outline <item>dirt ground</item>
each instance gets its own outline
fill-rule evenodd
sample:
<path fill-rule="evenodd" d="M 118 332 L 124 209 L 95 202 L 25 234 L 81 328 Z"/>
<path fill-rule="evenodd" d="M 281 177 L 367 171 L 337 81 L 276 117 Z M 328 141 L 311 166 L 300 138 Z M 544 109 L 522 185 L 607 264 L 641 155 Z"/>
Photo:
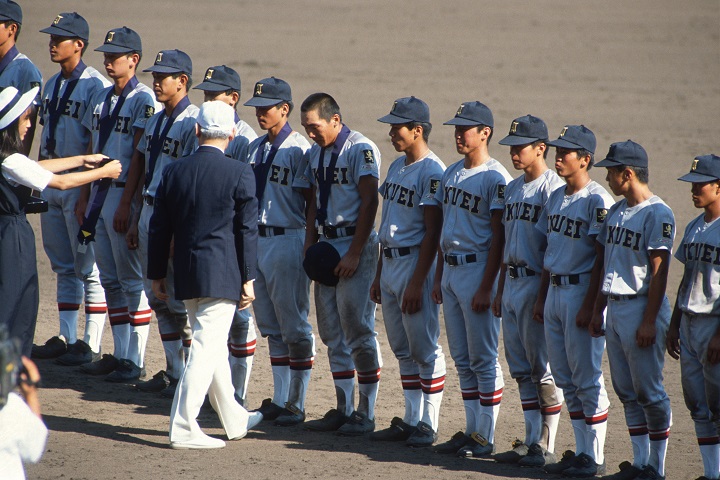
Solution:
<path fill-rule="evenodd" d="M 443 126 L 461 102 L 479 99 L 493 109 L 497 130 L 489 151 L 511 170 L 507 148 L 496 145 L 513 118 L 530 113 L 544 118 L 554 139 L 564 124 L 584 123 L 597 133 L 600 159 L 611 143 L 631 138 L 645 146 L 651 159 L 651 187 L 675 209 L 679 233 L 694 215 L 688 185 L 675 180 L 689 169 L 693 156 L 720 151 L 717 111 L 720 106 L 720 4 L 714 0 L 683 2 L 660 0 L 586 2 L 552 0 L 543 2 L 462 0 L 447 2 L 428 0 L 341 2 L 326 0 L 267 1 L 217 0 L 210 2 L 125 0 L 121 2 L 22 0 L 25 19 L 19 46 L 49 78 L 57 69 L 47 57 L 47 36 L 39 33 L 59 12 L 77 10 L 91 22 L 91 42 L 84 61 L 102 71 L 101 55 L 92 51 L 110 28 L 127 25 L 142 34 L 145 56 L 140 67 L 148 67 L 159 49 L 180 48 L 195 61 L 195 83 L 209 66 L 225 63 L 239 71 L 244 83 L 242 101 L 246 100 L 255 81 L 273 74 L 291 83 L 297 105 L 310 93 L 327 90 L 340 102 L 346 124 L 375 140 L 383 155 L 383 173 L 396 155 L 387 137 L 388 126 L 376 122 L 398 97 L 415 95 L 429 102 L 435 127 L 430 146 L 448 164 L 456 161 L 451 128 Z M 392 445 L 264 425 L 245 439 L 215 451 L 172 451 L 167 436 L 170 401 L 98 380 L 42 360 L 44 418 L 51 431 L 46 452 L 40 464 L 27 467 L 28 479 L 252 478 L 484 478 L 488 477 L 545 478 L 543 472 L 500 466 L 491 461 L 458 459 Z M 672 400 L 674 420 L 667 457 L 668 479 L 687 479 L 703 474 L 691 420 L 682 400 L 678 362 L 666 362 L 666 388 Z M 385 361 L 377 408 L 377 424 L 382 428 L 403 411 L 398 369 L 387 342 L 379 309 L 376 323 Z M 35 217 L 41 285 L 41 305 L 36 338 L 39 343 L 57 334 L 54 277 L 40 242 L 39 218 Z M 613 392 L 606 364 L 606 383 L 612 403 L 605 451 L 609 473 L 632 455 L 621 406 Z M 501 452 L 524 430 L 517 392 L 501 352 L 506 386 L 495 443 Z M 318 418 L 335 403 L 325 346 L 319 345 L 307 405 L 308 418 Z M 449 367 L 440 425 L 441 442 L 465 426 L 457 378 L 448 354 Z M 259 340 L 250 392 L 252 407 L 271 394 L 271 379 L 266 341 Z M 145 362 L 150 375 L 165 366 L 159 336 L 153 325 Z M 574 447 L 567 412 L 562 413 L 556 450 Z M 200 422 L 209 434 L 223 435 L 215 413 L 203 412 Z M 668 290 L 672 302 L 679 279 L 680 265 L 674 262 Z M 240 115 L 255 127 L 252 109 L 239 107 Z M 112 340 L 107 326 L 102 347 L 111 352 Z M 604 168 L 590 172 L 604 185 Z M 299 113 L 293 112 L 290 123 L 300 130 Z M 190 96 L 196 104 L 203 99 L 195 90 Z"/>

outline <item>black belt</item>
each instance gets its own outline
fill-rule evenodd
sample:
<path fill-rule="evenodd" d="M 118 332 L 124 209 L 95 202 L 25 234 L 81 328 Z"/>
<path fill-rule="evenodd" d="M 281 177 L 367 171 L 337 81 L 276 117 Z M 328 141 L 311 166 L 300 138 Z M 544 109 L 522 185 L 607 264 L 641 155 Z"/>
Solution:
<path fill-rule="evenodd" d="M 477 254 L 459 255 L 455 255 L 445 254 L 444 259 L 447 264 L 451 266 L 456 266 L 466 264 L 473 263 L 477 261 Z"/>
<path fill-rule="evenodd" d="M 342 227 L 326 226 L 322 226 L 321 229 L 322 230 L 321 234 L 327 238 L 332 239 L 354 235 L 356 230 L 355 226 Z"/>
<path fill-rule="evenodd" d="M 258 225 L 259 236 L 265 237 L 276 236 L 285 234 L 285 228 L 281 227 L 275 227 L 263 225 Z"/>
<path fill-rule="evenodd" d="M 576 274 L 568 275 L 563 275 L 551 274 L 550 276 L 551 284 L 554 286 L 560 286 L 564 284 L 571 285 L 576 285 L 580 283 L 580 275 Z M 562 282 L 565 278 L 565 283 Z"/>
<path fill-rule="evenodd" d="M 111 183 L 111 188 L 124 188 L 126 184 L 126 182 L 122 182 L 114 181 L 112 182 Z"/>
<path fill-rule="evenodd" d="M 153 197 L 149 195 L 143 195 L 143 198 L 146 205 L 150 206 L 154 206 L 154 197 Z"/>
<path fill-rule="evenodd" d="M 386 258 L 401 257 L 409 255 L 412 251 L 412 247 L 401 247 L 397 248 L 383 248 L 383 253 Z"/>
<path fill-rule="evenodd" d="M 535 271 L 526 267 L 520 266 L 511 265 L 507 265 L 507 270 L 509 277 L 515 279 L 521 277 L 527 277 L 536 275 Z"/>
<path fill-rule="evenodd" d="M 615 301 L 629 300 L 633 300 L 638 298 L 638 294 L 624 295 L 610 294 L 608 296 L 610 300 Z"/>

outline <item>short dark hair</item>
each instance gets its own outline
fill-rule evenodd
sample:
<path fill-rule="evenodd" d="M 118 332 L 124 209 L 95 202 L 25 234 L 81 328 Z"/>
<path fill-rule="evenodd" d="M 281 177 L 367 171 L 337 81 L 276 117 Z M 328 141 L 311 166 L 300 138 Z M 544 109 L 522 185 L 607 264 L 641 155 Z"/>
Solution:
<path fill-rule="evenodd" d="M 315 93 L 308 96 L 301 105 L 301 113 L 306 113 L 312 111 L 317 111 L 319 117 L 326 121 L 330 121 L 334 115 L 338 115 L 342 122 L 342 117 L 339 106 L 333 97 L 326 93 L 320 93 Z"/>
<path fill-rule="evenodd" d="M 175 79 L 179 78 L 181 75 L 185 75 L 187 78 L 186 91 L 190 92 L 189 91 L 192 85 L 192 78 L 190 74 L 183 72 L 178 72 L 180 73 L 176 73 L 172 74 L 172 78 Z"/>
<path fill-rule="evenodd" d="M 590 159 L 588 164 L 587 171 L 591 169 L 594 163 L 594 154 L 588 150 L 584 149 L 578 149 L 577 148 L 576 153 L 578 159 L 580 158 L 589 157 Z"/>
<path fill-rule="evenodd" d="M 14 40 L 17 42 L 18 39 L 20 35 L 21 28 L 21 24 L 20 24 L 13 20 L 7 20 L 1 23 L 7 28 L 14 24 L 18 27 L 17 28 Z"/>
<path fill-rule="evenodd" d="M 411 122 L 405 125 L 410 130 L 411 130 L 419 126 L 422 127 L 422 134 L 423 140 L 427 143 L 429 140 L 429 136 L 431 132 L 432 128 L 432 124 L 429 122 Z"/>

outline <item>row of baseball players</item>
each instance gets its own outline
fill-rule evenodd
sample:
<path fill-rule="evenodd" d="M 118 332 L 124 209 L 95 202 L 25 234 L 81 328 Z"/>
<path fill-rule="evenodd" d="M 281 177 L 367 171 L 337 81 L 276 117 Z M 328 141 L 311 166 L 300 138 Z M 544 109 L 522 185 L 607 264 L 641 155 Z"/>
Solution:
<path fill-rule="evenodd" d="M 287 426 L 304 421 L 304 402 L 314 355 L 314 337 L 308 320 L 310 284 L 301 264 L 306 249 L 306 270 L 317 278 L 315 292 L 319 334 L 328 349 L 339 404 L 321 420 L 306 422 L 306 428 L 361 434 L 374 430 L 374 412 L 381 362 L 375 335 L 373 301 L 382 304 L 389 341 L 400 365 L 406 412 L 388 428 L 371 434 L 375 440 L 406 440 L 411 446 L 431 445 L 436 439 L 445 372 L 444 354 L 439 346 L 438 303 L 443 303 L 448 340 L 459 375 L 467 419 L 466 429 L 435 449 L 470 456 L 490 456 L 503 385 L 497 352 L 501 313 L 508 364 L 519 385 L 526 422 L 526 439 L 495 459 L 541 466 L 573 476 L 601 473 L 608 404 L 599 360 L 607 337 L 614 386 L 624 405 L 635 457 L 618 478 L 662 474 L 670 422 L 669 402 L 662 386 L 663 348 L 671 312 L 663 293 L 674 234 L 672 211 L 647 189 L 647 154 L 635 142 L 614 143 L 604 163 L 612 192 L 625 198 L 609 211 L 612 197 L 588 176 L 596 147 L 594 135 L 584 126 L 567 126 L 557 140 L 550 142 L 544 122 L 531 116 L 517 118 L 501 144 L 510 145 L 514 168 L 525 171 L 516 181 L 486 150 L 494 128 L 491 110 L 479 102 L 464 103 L 449 124 L 454 125 L 457 150 L 465 158 L 447 169 L 426 145 L 431 128 L 427 104 L 413 97 L 399 99 L 382 122 L 390 123 L 393 146 L 405 154 L 392 164 L 380 189 L 384 206 L 379 235 L 372 231 L 378 202 L 379 152 L 371 141 L 343 125 L 338 105 L 326 94 L 311 95 L 301 106 L 302 123 L 314 147 L 286 123 L 293 106 L 288 83 L 271 77 L 257 83 L 251 101 L 265 136 L 258 138 L 241 119 L 228 155 L 254 163 L 260 207 L 259 269 L 254 306 L 260 331 L 269 341 L 275 393 L 259 408 L 266 418 Z M 49 194 L 50 211 L 43 215 L 43 242 L 57 274 L 61 335 L 34 349 L 37 357 L 58 356 L 59 361 L 120 382 L 140 378 L 152 307 L 156 311 L 168 369 L 139 386 L 143 390 L 172 389 L 182 371 L 189 334 L 182 302 L 159 302 L 141 273 L 154 197 L 164 164 L 194 150 L 194 108 L 187 97 L 193 67 L 187 55 L 175 49 L 159 52 L 152 67 L 155 97 L 165 108 L 156 115 L 153 94 L 133 76 L 142 51 L 139 35 L 125 27 L 109 31 L 101 48 L 110 82 L 80 60 L 90 31 L 77 13 L 62 13 L 49 26 L 51 59 L 62 67 L 41 95 L 42 157 L 66 156 L 92 149 L 124 162 L 122 178 L 91 191 Z M 718 157 L 698 157 L 685 180 L 693 182 L 693 202 L 707 212 L 690 224 L 677 255 L 686 265 L 674 320 L 667 336 L 668 350 L 676 357 L 682 344 L 684 392 L 693 410 L 707 478 L 718 478 L 718 435 L 712 422 L 718 415 L 715 322 L 717 315 L 717 258 L 712 220 L 717 217 Z M 255 345 L 253 320 L 245 309 L 236 313 L 230 340 L 233 377 L 239 399 L 244 402 Z M 200 86 L 207 98 L 237 104 L 241 82 L 236 72 L 221 66 L 208 69 Z M 554 439 L 562 397 L 568 403 L 577 449 L 553 464 Z M 98 356 L 106 310 L 110 316 L 115 354 Z M 77 317 L 84 296 L 87 316 L 84 340 L 76 340 Z M 18 28 L 22 21 L 7 0 L 0 13 Z M 556 175 L 545 164 L 548 146 L 557 146 Z M 78 243 L 75 204 L 80 203 L 82 229 Z M 143 195 L 139 219 L 132 202 Z M 357 369 L 359 398 L 355 409 L 354 386 Z M 607 331 L 602 322 L 607 301 Z"/>

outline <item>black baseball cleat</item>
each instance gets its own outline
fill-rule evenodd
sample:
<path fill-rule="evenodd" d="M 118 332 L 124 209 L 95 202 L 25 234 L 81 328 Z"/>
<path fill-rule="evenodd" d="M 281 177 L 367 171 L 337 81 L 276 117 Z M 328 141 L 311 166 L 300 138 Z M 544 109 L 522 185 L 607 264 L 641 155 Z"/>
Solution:
<path fill-rule="evenodd" d="M 652 465 L 646 465 L 643 469 L 641 474 L 637 477 L 637 480 L 665 480 L 665 476 L 660 475 L 660 474 Z"/>
<path fill-rule="evenodd" d="M 263 400 L 260 407 L 256 411 L 262 413 L 264 421 L 272 421 L 278 418 L 283 412 L 284 408 L 272 402 L 272 399 L 268 398 Z"/>
<path fill-rule="evenodd" d="M 437 453 L 444 454 L 455 454 L 462 448 L 472 440 L 468 435 L 461 431 L 459 431 L 447 441 L 442 443 L 435 446 L 433 450 Z"/>
<path fill-rule="evenodd" d="M 494 460 L 500 463 L 513 464 L 517 464 L 521 458 L 527 455 L 529 451 L 529 447 L 525 443 L 518 439 L 512 442 L 512 449 L 508 451 L 497 454 L 493 456 L 493 460 Z"/>
<path fill-rule="evenodd" d="M 405 441 L 409 439 L 411 435 L 415 432 L 416 428 L 406 423 L 400 417 L 394 417 L 391 421 L 390 427 L 377 431 L 373 432 L 369 435 L 369 439 L 375 441 Z"/>
<path fill-rule="evenodd" d="M 305 412 L 299 409 L 294 405 L 287 403 L 285 408 L 283 409 L 281 413 L 275 420 L 275 425 L 280 426 L 294 426 L 304 422 L 305 420 Z"/>
<path fill-rule="evenodd" d="M 619 464 L 619 471 L 612 475 L 604 477 L 604 479 L 611 480 L 633 480 L 637 478 L 641 474 L 643 470 L 633 465 L 629 461 L 624 461 Z"/>
<path fill-rule="evenodd" d="M 45 359 L 56 358 L 66 353 L 68 349 L 66 342 L 58 336 L 55 336 L 46 341 L 44 345 L 32 345 L 31 358 L 36 359 Z"/>
<path fill-rule="evenodd" d="M 170 377 L 170 383 L 167 387 L 160 391 L 160 397 L 166 398 L 173 399 L 178 385 L 179 380 Z"/>
<path fill-rule="evenodd" d="M 571 467 L 561 472 L 565 476 L 575 478 L 582 478 L 593 477 L 597 475 L 603 475 L 605 472 L 605 462 L 598 464 L 587 454 L 583 453 L 577 456 L 576 456 Z"/>
<path fill-rule="evenodd" d="M 354 411 L 346 422 L 337 429 L 336 434 L 343 436 L 360 436 L 374 431 L 375 427 L 375 423 L 374 419 L 369 419 L 366 413 Z"/>
<path fill-rule="evenodd" d="M 522 467 L 542 467 L 549 464 L 553 464 L 557 462 L 555 454 L 549 451 L 537 443 L 529 446 L 527 455 L 519 459 L 518 465 Z"/>
<path fill-rule="evenodd" d="M 349 420 L 348 416 L 343 414 L 336 409 L 331 409 L 325 414 L 323 418 L 317 420 L 305 421 L 304 426 L 305 430 L 318 431 L 323 431 L 327 432 L 332 431 L 336 431 Z"/>
<path fill-rule="evenodd" d="M 90 346 L 82 340 L 78 340 L 73 344 L 68 345 L 66 353 L 56 358 L 56 363 L 65 366 L 78 366 L 98 360 L 100 357 L 100 353 L 93 352 Z"/>
<path fill-rule="evenodd" d="M 99 360 L 84 364 L 80 366 L 80 370 L 85 373 L 92 375 L 107 375 L 114 371 L 119 365 L 119 360 L 111 354 L 103 354 Z"/>
<path fill-rule="evenodd" d="M 419 421 L 415 430 L 406 441 L 406 445 L 410 447 L 417 448 L 430 447 L 438 440 L 438 433 L 432 429 L 432 428 L 427 422 Z"/>
<path fill-rule="evenodd" d="M 471 441 L 457 451 L 457 457 L 476 458 L 486 458 L 491 456 L 495 451 L 494 444 L 490 443 L 483 437 L 477 433 L 473 433 L 470 437 Z"/>
<path fill-rule="evenodd" d="M 560 474 L 574 465 L 576 454 L 570 450 L 566 450 L 562 455 L 560 462 L 546 464 L 543 469 L 546 473 L 555 474 Z"/>
<path fill-rule="evenodd" d="M 135 386 L 139 391 L 151 393 L 159 393 L 170 385 L 171 379 L 163 369 L 153 376 L 150 380 L 146 381 L 138 381 Z"/>
<path fill-rule="evenodd" d="M 128 359 L 121 359 L 117 368 L 105 377 L 105 381 L 113 383 L 123 383 L 128 382 L 142 378 L 145 376 L 145 369 L 138 366 L 135 363 Z"/>

